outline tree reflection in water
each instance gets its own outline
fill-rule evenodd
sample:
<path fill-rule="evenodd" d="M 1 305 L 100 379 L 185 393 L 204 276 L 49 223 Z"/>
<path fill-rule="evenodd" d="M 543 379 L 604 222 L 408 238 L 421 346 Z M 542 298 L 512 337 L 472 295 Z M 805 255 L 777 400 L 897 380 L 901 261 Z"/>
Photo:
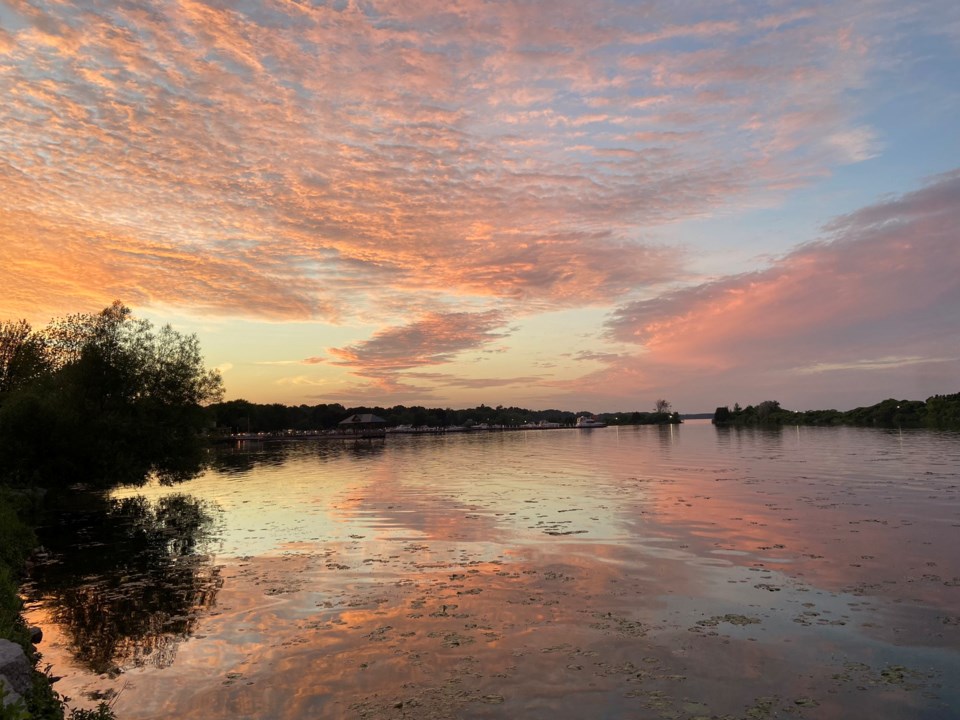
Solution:
<path fill-rule="evenodd" d="M 60 513 L 56 522 L 42 529 L 39 535 L 44 549 L 31 573 L 31 583 L 25 588 L 31 602 L 42 605 L 70 640 L 75 658 L 96 673 L 118 673 L 124 668 L 148 665 L 167 667 L 174 661 L 179 643 L 193 632 L 200 615 L 213 606 L 222 580 L 209 549 L 215 534 L 215 517 L 222 511 L 185 494 L 175 494 L 152 503 L 143 497 L 111 499 L 100 496 L 83 496 L 83 507 Z"/>
<path fill-rule="evenodd" d="M 309 456 L 323 462 L 335 461 L 347 456 L 360 459 L 377 457 L 383 454 L 385 447 L 383 439 L 337 440 L 310 439 L 301 442 L 265 441 L 245 441 L 230 447 L 221 447 L 209 461 L 209 467 L 216 472 L 225 475 L 238 476 L 246 474 L 261 466 L 280 466 L 294 458 Z"/>

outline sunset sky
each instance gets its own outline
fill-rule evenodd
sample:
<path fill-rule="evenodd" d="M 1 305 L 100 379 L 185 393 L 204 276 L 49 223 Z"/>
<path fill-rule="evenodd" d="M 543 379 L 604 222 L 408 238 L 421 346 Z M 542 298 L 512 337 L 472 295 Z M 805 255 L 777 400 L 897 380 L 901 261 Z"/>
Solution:
<path fill-rule="evenodd" d="M 119 298 L 140 316 L 199 336 L 209 365 L 222 369 L 228 398 L 295 404 L 470 406 L 481 404 L 602 411 L 649 409 L 662 396 L 684 413 L 775 399 L 792 409 L 853 406 L 960 391 L 960 4 L 956 0 L 797 2 L 639 2 L 631 0 L 359 0 L 0 2 L 0 319 L 27 318 L 37 326 L 66 313 L 99 310 Z"/>

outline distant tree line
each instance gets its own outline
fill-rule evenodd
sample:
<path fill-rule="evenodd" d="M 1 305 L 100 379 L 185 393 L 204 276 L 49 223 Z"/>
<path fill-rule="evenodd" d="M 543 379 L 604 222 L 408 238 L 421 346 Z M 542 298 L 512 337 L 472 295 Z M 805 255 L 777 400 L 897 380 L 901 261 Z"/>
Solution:
<path fill-rule="evenodd" d="M 103 487 L 142 482 L 151 472 L 171 481 L 195 471 L 202 448 L 201 435 L 208 421 L 203 405 L 222 398 L 222 383 L 219 373 L 205 369 L 197 337 L 179 334 L 168 325 L 156 330 L 148 321 L 136 319 L 124 304 L 117 302 L 97 314 L 75 314 L 54 320 L 46 327 L 36 331 L 25 320 L 0 322 L 0 484 L 14 486 L 67 487 L 77 483 Z"/>
<path fill-rule="evenodd" d="M 232 400 L 211 405 L 206 410 L 217 427 L 235 432 L 280 432 L 286 430 L 302 431 L 332 429 L 342 420 L 352 414 L 371 413 L 383 418 L 388 426 L 436 427 L 467 426 L 484 424 L 511 427 L 542 421 L 572 426 L 579 415 L 593 415 L 586 411 L 574 412 L 554 409 L 532 410 L 518 407 L 488 406 L 484 404 L 468 409 L 434 408 L 398 405 L 390 407 L 372 406 L 346 407 L 338 403 L 312 405 L 257 404 L 244 400 Z M 594 416 L 612 425 L 664 424 L 681 422 L 679 414 L 670 412 L 670 404 L 665 401 L 658 401 L 667 404 L 654 412 L 631 411 L 615 413 L 602 413 Z"/>
<path fill-rule="evenodd" d="M 869 407 L 859 407 L 849 411 L 827 410 L 793 411 L 782 408 L 778 401 L 770 400 L 744 407 L 736 403 L 732 410 L 727 406 L 717 407 L 712 422 L 717 425 L 736 426 L 768 426 L 791 425 L 835 426 L 844 425 L 893 428 L 926 428 L 960 430 L 960 393 L 949 395 L 936 395 L 922 401 L 887 399 Z"/>

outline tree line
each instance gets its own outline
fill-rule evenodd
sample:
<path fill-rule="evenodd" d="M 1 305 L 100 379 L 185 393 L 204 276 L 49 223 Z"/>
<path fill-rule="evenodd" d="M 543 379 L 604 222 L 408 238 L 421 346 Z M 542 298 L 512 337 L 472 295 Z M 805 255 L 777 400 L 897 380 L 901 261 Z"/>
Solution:
<path fill-rule="evenodd" d="M 953 430 L 960 430 L 960 393 L 946 395 L 936 395 L 929 397 L 926 401 L 887 399 L 871 406 L 859 407 L 848 411 L 828 410 L 793 411 L 781 407 L 779 401 L 769 400 L 745 407 L 735 404 L 732 410 L 727 406 L 717 407 L 713 417 L 713 424 L 724 426 L 770 426 L 793 425 L 834 426 L 844 425 L 891 428 L 927 428 Z"/>
<path fill-rule="evenodd" d="M 575 412 L 555 409 L 533 410 L 512 406 L 491 407 L 484 404 L 468 409 L 434 408 L 398 405 L 389 407 L 373 406 L 346 407 L 338 403 L 310 405 L 259 404 L 240 399 L 211 404 L 207 409 L 213 423 L 219 428 L 237 433 L 327 430 L 336 428 L 339 422 L 353 414 L 371 413 L 384 419 L 386 426 L 441 427 L 481 425 L 514 427 L 529 423 L 545 422 L 573 425 L 579 415 L 594 415 L 587 411 Z M 660 399 L 652 412 L 630 411 L 615 413 L 602 413 L 594 416 L 611 425 L 662 424 L 681 422 L 678 414 L 670 411 L 670 403 Z"/>

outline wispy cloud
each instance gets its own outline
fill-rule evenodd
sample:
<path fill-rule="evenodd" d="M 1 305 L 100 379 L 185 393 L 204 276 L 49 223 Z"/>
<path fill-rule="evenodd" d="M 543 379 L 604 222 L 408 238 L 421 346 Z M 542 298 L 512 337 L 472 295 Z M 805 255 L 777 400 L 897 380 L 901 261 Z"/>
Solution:
<path fill-rule="evenodd" d="M 301 386 L 312 387 L 319 387 L 327 385 L 327 381 L 322 378 L 310 377 L 303 375 L 298 375 L 279 378 L 275 381 L 277 385 Z"/>
<path fill-rule="evenodd" d="M 856 360 L 848 362 L 826 363 L 817 363 L 807 366 L 796 368 L 796 372 L 806 374 L 841 371 L 886 370 L 897 369 L 919 364 L 949 362 L 958 360 L 958 358 L 947 358 L 907 356 L 891 356 L 882 358 Z"/>
<path fill-rule="evenodd" d="M 445 373 L 407 372 L 404 376 L 413 380 L 426 381 L 439 387 L 466 389 L 476 389 L 497 388 L 515 386 L 526 386 L 541 382 L 545 378 L 536 375 L 507 377 L 488 377 L 480 378 L 463 376 Z"/>
<path fill-rule="evenodd" d="M 0 38 L 0 193 L 6 220 L 0 231 L 13 277 L 5 292 L 13 309 L 100 303 L 119 296 L 141 305 L 160 303 L 216 314 L 337 320 L 372 306 L 381 291 L 414 303 L 428 290 L 552 306 L 598 304 L 672 277 L 680 269 L 680 253 L 644 241 L 644 229 L 711 211 L 769 188 L 790 186 L 871 154 L 877 142 L 848 92 L 864 84 L 875 39 L 892 13 L 854 16 L 842 7 L 802 2 L 787 12 L 747 18 L 734 6 L 717 6 L 705 20 L 669 3 L 642 8 L 617 2 L 533 4 L 511 1 L 500 3 L 367 3 L 331 7 L 251 2 L 235 8 L 201 2 L 177 2 L 157 14 L 133 5 L 82 2 L 9 6 L 10 23 Z"/>

